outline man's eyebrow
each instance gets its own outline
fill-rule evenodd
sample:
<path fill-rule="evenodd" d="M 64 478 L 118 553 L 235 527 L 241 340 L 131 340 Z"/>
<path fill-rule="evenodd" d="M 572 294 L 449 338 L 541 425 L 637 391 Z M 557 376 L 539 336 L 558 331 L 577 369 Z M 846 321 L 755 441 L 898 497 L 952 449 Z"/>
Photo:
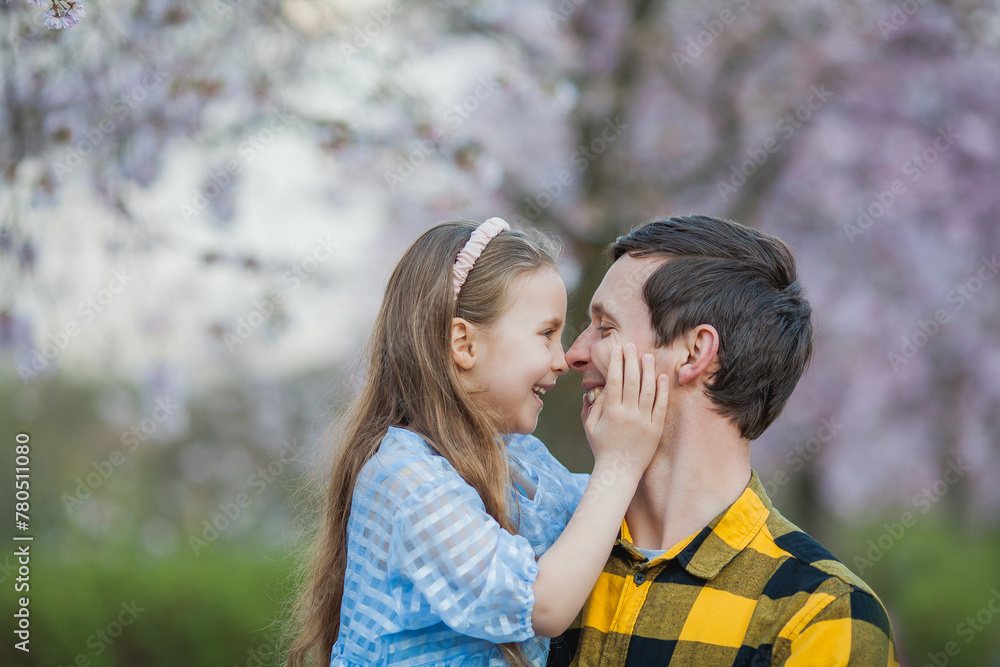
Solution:
<path fill-rule="evenodd" d="M 590 309 L 593 314 L 601 318 L 605 318 L 617 323 L 617 319 L 612 315 L 602 303 L 597 303 L 591 302 Z"/>

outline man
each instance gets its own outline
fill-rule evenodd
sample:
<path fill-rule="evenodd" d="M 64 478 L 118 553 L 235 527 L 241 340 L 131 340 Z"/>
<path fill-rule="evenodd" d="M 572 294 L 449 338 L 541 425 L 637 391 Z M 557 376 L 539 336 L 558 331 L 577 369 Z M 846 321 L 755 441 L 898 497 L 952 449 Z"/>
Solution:
<path fill-rule="evenodd" d="M 670 395 L 663 437 L 626 513 L 619 537 L 601 576 L 575 623 L 552 643 L 549 666 L 688 665 L 702 667 L 738 665 L 899 665 L 885 608 L 868 586 L 821 546 L 774 510 L 750 462 L 750 444 L 777 418 L 810 359 L 812 348 L 811 308 L 796 277 L 795 262 L 787 245 L 777 238 L 733 222 L 692 215 L 653 222 L 617 239 L 608 250 L 612 265 L 591 301 L 591 322 L 565 356 L 570 367 L 582 373 L 585 417 L 604 383 L 612 346 L 634 340 L 640 355 L 648 351 L 656 357 L 656 372 L 670 375 Z"/>

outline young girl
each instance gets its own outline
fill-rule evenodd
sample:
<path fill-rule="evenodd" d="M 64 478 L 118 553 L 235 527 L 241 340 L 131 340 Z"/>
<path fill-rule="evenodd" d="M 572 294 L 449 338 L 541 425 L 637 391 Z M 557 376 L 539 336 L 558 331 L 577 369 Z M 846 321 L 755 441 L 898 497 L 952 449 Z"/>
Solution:
<path fill-rule="evenodd" d="M 549 240 L 537 233 L 514 231 L 495 217 L 479 226 L 453 222 L 432 228 L 414 242 L 393 270 L 367 349 L 367 370 L 361 391 L 347 412 L 305 589 L 297 603 L 288 665 L 544 665 L 549 639 L 565 630 L 578 614 L 604 566 L 629 503 L 661 436 L 666 408 L 666 375 L 655 382 L 651 355 L 638 361 L 634 346 L 614 350 L 606 388 L 584 399 L 592 406 L 584 426 L 596 460 L 592 476 L 569 473 L 531 433 L 535 427 L 544 394 L 567 369 L 560 338 L 566 310 L 566 290 L 555 268 L 557 255 Z"/>

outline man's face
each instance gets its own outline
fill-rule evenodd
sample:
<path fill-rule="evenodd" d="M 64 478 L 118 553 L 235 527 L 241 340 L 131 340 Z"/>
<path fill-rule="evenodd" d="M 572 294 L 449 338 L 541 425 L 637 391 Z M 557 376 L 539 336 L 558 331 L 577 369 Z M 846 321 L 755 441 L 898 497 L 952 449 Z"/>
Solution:
<path fill-rule="evenodd" d="M 613 346 L 632 343 L 637 346 L 639 358 L 647 351 L 655 356 L 657 373 L 665 372 L 667 350 L 655 348 L 655 333 L 652 329 L 648 310 L 642 295 L 642 288 L 650 274 L 665 261 L 663 257 L 645 257 L 637 259 L 625 254 L 611 266 L 593 297 L 590 306 L 590 325 L 576 340 L 566 355 L 566 361 L 570 368 L 581 372 L 585 397 L 582 417 L 585 421 L 594 401 L 587 394 L 592 390 L 602 390 L 605 384 Z"/>

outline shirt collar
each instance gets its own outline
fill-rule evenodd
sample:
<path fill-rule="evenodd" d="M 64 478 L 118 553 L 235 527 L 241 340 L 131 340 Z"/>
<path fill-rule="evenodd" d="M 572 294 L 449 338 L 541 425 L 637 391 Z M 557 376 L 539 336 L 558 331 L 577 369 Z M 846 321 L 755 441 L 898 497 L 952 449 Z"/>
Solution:
<path fill-rule="evenodd" d="M 686 539 L 664 554 L 665 558 L 675 558 L 690 574 L 706 580 L 714 577 L 742 551 L 759 532 L 769 516 L 772 506 L 756 472 L 752 470 L 750 482 L 740 497 L 699 532 Z M 635 549 L 624 518 L 618 542 L 636 561 L 646 558 Z"/>

